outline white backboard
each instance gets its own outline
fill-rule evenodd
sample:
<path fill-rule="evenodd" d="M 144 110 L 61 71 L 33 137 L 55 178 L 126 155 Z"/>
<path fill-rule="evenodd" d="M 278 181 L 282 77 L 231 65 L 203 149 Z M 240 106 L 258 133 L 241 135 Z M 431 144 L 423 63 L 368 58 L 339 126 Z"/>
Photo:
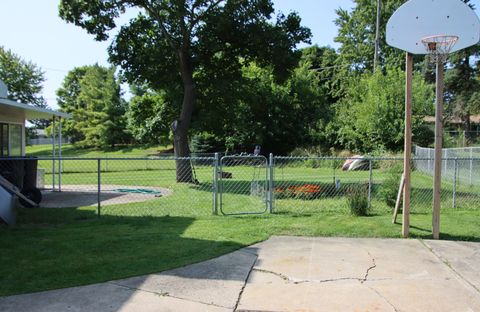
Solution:
<path fill-rule="evenodd" d="M 395 47 L 413 54 L 428 54 L 421 40 L 423 37 L 438 35 L 447 35 L 456 36 L 460 37 L 451 52 L 457 51 L 473 45 L 479 42 L 480 38 L 480 20 L 474 11 L 461 0 L 410 0 L 405 3 L 392 15 L 387 24 L 386 33 L 386 40 L 388 45 Z"/>

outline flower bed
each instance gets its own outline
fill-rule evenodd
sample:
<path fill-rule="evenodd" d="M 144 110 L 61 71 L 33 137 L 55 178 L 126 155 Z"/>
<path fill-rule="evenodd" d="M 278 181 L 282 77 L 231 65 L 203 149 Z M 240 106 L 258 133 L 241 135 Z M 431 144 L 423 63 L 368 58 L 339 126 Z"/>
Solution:
<path fill-rule="evenodd" d="M 275 188 L 275 198 L 280 199 L 284 199 L 291 198 L 309 200 L 319 198 L 322 193 L 322 190 L 321 186 L 313 184 L 305 184 L 301 185 L 295 185 L 289 186 L 285 188 L 279 187 Z"/>

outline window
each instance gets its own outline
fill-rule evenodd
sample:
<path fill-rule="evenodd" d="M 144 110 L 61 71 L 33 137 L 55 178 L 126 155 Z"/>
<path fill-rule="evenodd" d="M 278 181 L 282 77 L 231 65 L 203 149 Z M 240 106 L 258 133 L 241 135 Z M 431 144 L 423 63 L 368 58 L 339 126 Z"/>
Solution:
<path fill-rule="evenodd" d="M 22 126 L 17 124 L 10 124 L 9 127 L 9 141 L 10 145 L 9 156 L 22 156 Z"/>
<path fill-rule="evenodd" d="M 23 138 L 23 129 L 22 125 L 16 124 L 12 124 L 0 123 L 0 157 L 15 156 L 22 156 Z"/>
<path fill-rule="evenodd" d="M 1 124 L 0 122 L 0 157 L 2 157 L 9 156 L 8 152 L 9 148 L 8 143 L 8 124 Z"/>

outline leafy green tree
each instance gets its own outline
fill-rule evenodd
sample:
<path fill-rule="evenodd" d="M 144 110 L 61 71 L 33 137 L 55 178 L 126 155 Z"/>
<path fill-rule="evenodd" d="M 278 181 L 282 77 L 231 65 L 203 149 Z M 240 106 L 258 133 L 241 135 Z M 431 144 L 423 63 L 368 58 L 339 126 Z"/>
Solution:
<path fill-rule="evenodd" d="M 242 65 L 242 60 L 255 61 L 261 65 L 272 65 L 275 76 L 285 78 L 292 67 L 296 64 L 299 54 L 294 51 L 297 43 L 308 40 L 310 33 L 308 29 L 300 26 L 300 17 L 293 13 L 288 15 L 278 14 L 275 22 L 272 16 L 274 12 L 271 0 L 107 0 L 60 0 L 60 17 L 83 28 L 95 35 L 97 40 L 107 40 L 108 31 L 116 27 L 115 19 L 129 8 L 134 7 L 140 9 L 138 16 L 122 27 L 109 48 L 110 60 L 116 65 L 120 66 L 129 82 L 140 84 L 146 83 L 155 90 L 163 89 L 170 90 L 182 88 L 183 98 L 180 103 L 174 103 L 180 107 L 179 117 L 172 124 L 175 152 L 177 156 L 189 156 L 188 135 L 198 93 L 195 76 L 199 69 L 214 67 L 220 70 L 238 71 Z M 177 182 L 193 182 L 192 172 L 189 162 L 178 160 L 177 165 Z"/>
<path fill-rule="evenodd" d="M 334 40 L 340 44 L 339 53 L 339 65 L 348 64 L 349 66 L 344 70 L 353 70 L 360 73 L 373 70 L 375 44 L 376 22 L 376 15 L 377 11 L 376 1 L 366 0 L 354 0 L 355 6 L 351 11 L 340 8 L 336 10 L 337 16 L 335 23 L 338 27 L 338 35 Z M 380 24 L 380 48 L 379 55 L 380 65 L 387 65 L 393 67 L 400 66 L 404 60 L 404 52 L 386 45 L 386 36 L 385 32 L 386 26 L 388 20 L 395 10 L 403 4 L 406 0 L 390 0 L 388 1 L 382 1 L 382 8 Z"/>
<path fill-rule="evenodd" d="M 478 78 L 478 67 L 472 61 L 478 56 L 479 48 L 477 45 L 469 48 L 459 51 L 451 55 L 449 59 L 450 66 L 448 66 L 445 75 L 445 102 L 447 107 L 446 112 L 449 116 L 459 117 L 462 121 L 464 129 L 467 133 L 471 130 L 470 117 L 472 114 L 480 112 L 479 97 L 480 80 Z"/>
<path fill-rule="evenodd" d="M 170 142 L 170 121 L 178 114 L 171 105 L 169 105 L 165 92 L 157 92 L 148 90 L 143 92 L 134 91 L 135 96 L 130 99 L 127 112 L 128 122 L 128 128 L 136 141 L 145 144 L 166 144 Z"/>
<path fill-rule="evenodd" d="M 219 138 L 224 138 L 224 142 L 216 142 L 226 146 L 228 150 L 252 152 L 255 145 L 261 145 L 263 153 L 285 154 L 298 146 L 307 146 L 313 144 L 322 144 L 321 128 L 328 120 L 329 114 L 329 107 L 326 101 L 327 91 L 320 87 L 320 78 L 317 71 L 312 70 L 312 65 L 307 58 L 302 59 L 299 65 L 293 72 L 290 78 L 283 82 L 276 81 L 271 68 L 263 68 L 254 63 L 245 64 L 241 74 L 241 79 L 230 92 L 216 92 L 217 89 L 207 88 L 208 102 L 203 98 L 199 101 L 199 105 L 209 107 L 209 113 L 196 121 L 202 124 L 198 129 L 204 129 L 207 133 L 202 133 L 202 138 L 208 139 L 210 147 L 216 145 L 210 141 Z M 215 103 L 228 103 L 228 105 L 215 105 Z"/>
<path fill-rule="evenodd" d="M 379 71 L 375 73 L 366 73 L 354 82 L 349 83 L 350 88 L 347 93 L 345 98 L 338 103 L 336 109 L 336 118 L 331 126 L 337 130 L 337 142 L 341 147 L 351 150 L 361 152 L 386 151 L 397 151 L 402 149 L 404 132 L 404 95 L 405 89 L 404 85 L 405 73 L 398 69 L 387 69 L 385 74 Z M 416 73 L 413 78 L 413 117 L 413 141 L 422 136 L 421 130 L 426 130 L 422 126 L 424 116 L 433 113 L 434 94 L 432 86 L 426 83 L 420 74 Z"/>
<path fill-rule="evenodd" d="M 32 105 L 44 108 L 47 107 L 46 101 L 40 93 L 42 92 L 42 85 L 45 80 L 43 71 L 35 64 L 26 61 L 12 51 L 0 46 L 0 78 L 8 87 L 9 93 L 8 95 L 10 99 L 19 101 L 23 103 Z"/>
<path fill-rule="evenodd" d="M 0 79 L 7 85 L 9 93 L 8 95 L 9 99 L 43 108 L 47 107 L 46 101 L 41 94 L 43 87 L 43 83 L 45 80 L 43 71 L 36 65 L 23 59 L 12 51 L 0 46 Z M 48 125 L 48 122 L 42 121 L 34 121 L 34 124 L 39 127 Z"/>
<path fill-rule="evenodd" d="M 73 142 L 81 146 L 90 147 L 112 147 L 117 144 L 128 143 L 130 140 L 130 136 L 126 129 L 126 119 L 125 115 L 127 104 L 121 97 L 120 86 L 120 82 L 115 76 L 115 69 L 104 67 L 97 65 L 79 67 L 74 69 L 68 73 L 61 87 L 57 92 L 57 101 L 62 111 L 72 114 L 72 118 L 65 121 L 64 134 L 71 137 Z"/>

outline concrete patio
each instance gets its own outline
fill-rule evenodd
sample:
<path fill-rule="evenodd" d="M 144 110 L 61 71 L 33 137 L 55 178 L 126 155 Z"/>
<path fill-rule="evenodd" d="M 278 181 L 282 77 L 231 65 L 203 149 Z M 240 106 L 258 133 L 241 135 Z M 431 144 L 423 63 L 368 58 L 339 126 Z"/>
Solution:
<path fill-rule="evenodd" d="M 0 298 L 0 311 L 209 311 L 480 311 L 480 243 L 461 242 L 379 239 L 282 237 L 275 236 L 266 241 L 211 260 L 170 271 L 92 285 Z"/>

